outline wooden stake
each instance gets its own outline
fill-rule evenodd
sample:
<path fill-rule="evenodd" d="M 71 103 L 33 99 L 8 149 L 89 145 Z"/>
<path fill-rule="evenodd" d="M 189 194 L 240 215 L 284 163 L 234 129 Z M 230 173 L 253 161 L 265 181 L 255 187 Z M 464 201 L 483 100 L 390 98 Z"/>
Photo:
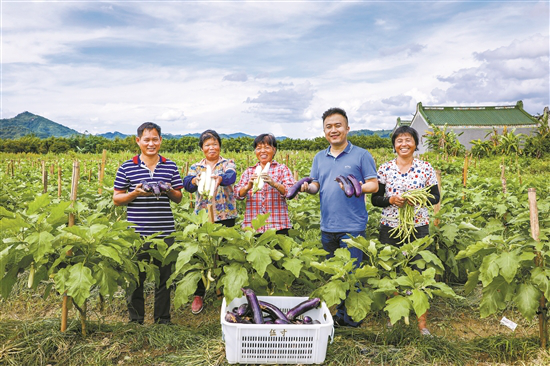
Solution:
<path fill-rule="evenodd" d="M 58 163 L 58 181 L 57 179 L 58 187 L 58 198 L 62 197 L 61 196 L 62 190 L 62 169 L 60 165 Z"/>
<path fill-rule="evenodd" d="M 73 162 L 72 180 L 70 198 L 72 202 L 71 206 L 73 206 L 76 201 L 78 185 L 79 173 L 80 169 L 78 160 Z M 67 329 L 68 307 L 69 295 L 68 297 L 65 291 L 63 298 L 61 320 L 61 331 L 63 332 Z M 75 218 L 73 213 L 69 213 L 68 227 L 74 226 Z M 67 251 L 67 256 L 73 255 L 71 250 Z"/>
<path fill-rule="evenodd" d="M 468 166 L 468 155 L 467 152 L 464 158 L 463 175 L 463 186 L 466 187 L 467 185 Z"/>
<path fill-rule="evenodd" d="M 536 242 L 540 241 L 540 232 L 538 216 L 538 210 L 536 200 L 536 188 L 528 188 L 528 195 L 530 215 L 531 236 Z M 546 349 L 548 338 L 548 323 L 546 301 L 545 296 L 541 295 L 539 302 L 539 309 L 538 313 L 539 321 L 539 333 L 541 344 L 541 348 Z M 536 252 L 535 265 L 539 267 L 544 267 L 545 265 L 544 260 L 540 252 Z"/>
<path fill-rule="evenodd" d="M 215 222 L 214 212 L 214 208 L 213 204 L 207 204 L 208 216 L 208 221 L 212 223 Z"/>
<path fill-rule="evenodd" d="M 298 171 L 294 171 L 294 180 L 296 181 L 300 180 L 299 179 Z"/>
<path fill-rule="evenodd" d="M 43 193 L 47 193 L 48 177 L 48 170 L 47 170 L 45 165 L 45 161 L 43 161 L 42 164 L 42 169 L 43 167 L 42 173 L 43 191 Z"/>
<path fill-rule="evenodd" d="M 98 193 L 101 194 L 102 194 L 103 183 L 105 167 L 107 154 L 107 150 L 105 149 L 103 149 L 102 159 L 101 163 L 101 167 L 99 173 L 98 172 L 99 186 Z"/>
<path fill-rule="evenodd" d="M 77 196 L 78 184 L 80 173 L 80 169 L 79 162 L 74 160 L 73 165 L 72 177 L 71 188 L 70 199 L 72 202 L 71 206 L 73 206 L 76 201 Z M 68 226 L 73 226 L 75 222 L 75 218 L 73 213 L 69 213 L 69 219 Z"/>
<path fill-rule="evenodd" d="M 41 172 L 42 180 L 42 184 L 44 184 L 44 179 L 46 171 L 46 163 L 43 159 L 41 162 Z"/>
<path fill-rule="evenodd" d="M 508 193 L 507 192 L 507 184 L 505 176 L 505 169 L 504 160 L 503 163 L 501 166 L 501 175 L 502 189 L 504 194 Z"/>

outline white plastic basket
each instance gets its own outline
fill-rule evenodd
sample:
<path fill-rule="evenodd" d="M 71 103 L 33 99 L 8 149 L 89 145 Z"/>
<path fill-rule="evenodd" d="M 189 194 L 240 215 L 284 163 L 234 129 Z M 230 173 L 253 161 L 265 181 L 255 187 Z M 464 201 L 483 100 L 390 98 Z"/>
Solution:
<path fill-rule="evenodd" d="M 225 298 L 222 304 L 220 316 L 223 340 L 225 341 L 226 357 L 229 363 L 266 364 L 311 364 L 324 362 L 326 355 L 328 341 L 330 337 L 332 343 L 334 332 L 333 320 L 329 310 L 324 302 L 317 308 L 308 311 L 301 316 L 309 315 L 313 320 L 318 320 L 321 324 L 252 324 L 230 323 L 225 320 L 226 312 L 247 302 L 245 297 L 235 299 L 227 306 Z M 257 296 L 259 300 L 271 303 L 285 312 L 309 298 L 305 297 Z"/>

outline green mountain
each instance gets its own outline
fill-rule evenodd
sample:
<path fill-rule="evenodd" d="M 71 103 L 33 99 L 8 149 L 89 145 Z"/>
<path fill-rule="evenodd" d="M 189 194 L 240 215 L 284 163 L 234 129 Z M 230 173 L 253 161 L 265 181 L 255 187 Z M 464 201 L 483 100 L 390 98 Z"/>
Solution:
<path fill-rule="evenodd" d="M 361 130 L 351 131 L 349 132 L 349 136 L 368 136 L 377 135 L 383 138 L 389 138 L 392 131 L 393 130 L 378 130 L 374 131 L 367 129 L 363 129 Z"/>
<path fill-rule="evenodd" d="M 40 138 L 47 138 L 52 136 L 57 137 L 68 137 L 81 134 L 77 131 L 69 128 L 45 118 L 28 112 L 24 112 L 12 118 L 6 119 L 0 119 L 0 138 L 5 139 L 13 139 L 22 137 L 26 135 L 33 134 Z"/>
<path fill-rule="evenodd" d="M 0 119 L 0 139 L 14 139 L 33 134 L 37 137 L 41 138 L 56 137 L 69 137 L 75 135 L 82 135 L 77 131 L 69 128 L 45 118 L 28 112 L 24 112 L 12 118 L 6 119 Z M 392 130 L 381 130 L 375 131 L 364 129 L 365 130 L 350 131 L 349 136 L 365 136 L 378 135 L 384 138 L 389 137 Z M 97 135 L 108 139 L 123 138 L 130 136 L 116 131 Z M 190 133 L 185 135 L 164 133 L 163 137 L 167 139 L 178 139 L 185 136 L 199 137 L 201 133 Z M 220 134 L 220 138 L 256 137 L 239 132 L 228 134 Z M 281 140 L 288 138 L 284 136 L 280 136 L 276 139 Z"/>

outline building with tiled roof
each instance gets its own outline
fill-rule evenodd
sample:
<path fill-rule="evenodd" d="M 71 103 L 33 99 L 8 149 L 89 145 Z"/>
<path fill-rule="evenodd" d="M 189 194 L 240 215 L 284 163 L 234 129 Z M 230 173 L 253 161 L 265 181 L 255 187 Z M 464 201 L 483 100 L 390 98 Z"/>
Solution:
<path fill-rule="evenodd" d="M 500 135 L 505 128 L 509 131 L 514 128 L 516 133 L 521 133 L 529 135 L 535 131 L 537 126 L 537 120 L 523 109 L 523 105 L 522 101 L 518 101 L 514 106 L 476 106 L 466 107 L 462 106 L 456 107 L 428 106 L 423 106 L 421 102 L 418 103 L 415 115 L 409 125 L 418 131 L 419 135 L 424 136 L 429 131 L 433 130 L 431 126 L 442 128 L 446 125 L 448 131 L 452 131 L 456 133 L 461 144 L 467 149 L 471 149 L 471 141 L 479 139 L 485 140 L 487 135 L 496 129 Z M 423 153 L 428 149 L 426 139 L 423 137 L 419 147 L 419 153 Z M 398 124 L 405 122 L 398 119 Z"/>

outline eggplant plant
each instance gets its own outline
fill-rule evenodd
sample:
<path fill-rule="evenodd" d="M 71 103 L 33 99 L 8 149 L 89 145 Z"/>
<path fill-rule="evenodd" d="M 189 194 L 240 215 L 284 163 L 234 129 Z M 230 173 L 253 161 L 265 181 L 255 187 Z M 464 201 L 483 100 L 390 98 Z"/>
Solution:
<path fill-rule="evenodd" d="M 443 265 L 436 255 L 426 249 L 434 240 L 429 236 L 404 245 L 400 247 L 380 244 L 377 240 L 368 240 L 363 237 L 344 239 L 348 246 L 358 248 L 366 254 L 364 261 L 357 269 L 353 268 L 348 250 L 342 248 L 335 251 L 335 256 L 320 263 L 311 264 L 316 268 L 330 276 L 325 284 L 315 291 L 314 295 L 320 297 L 326 301 L 328 306 L 337 304 L 344 300 L 348 313 L 354 321 L 359 321 L 365 318 L 369 312 L 383 309 L 387 312 L 393 324 L 402 318 L 408 321 L 409 314 L 412 310 L 420 317 L 429 307 L 429 300 L 435 296 L 454 298 L 460 298 L 450 287 L 436 279 L 436 274 L 441 274 L 444 269 Z"/>
<path fill-rule="evenodd" d="M 203 281 L 207 289 L 215 288 L 221 290 L 228 302 L 243 295 L 241 288 L 250 287 L 260 295 L 292 295 L 291 285 L 299 278 L 316 278 L 309 268 L 309 263 L 326 254 L 323 250 L 316 247 L 317 243 L 307 243 L 300 245 L 290 237 L 275 234 L 275 230 L 268 230 L 260 234 L 257 230 L 264 225 L 269 215 L 260 215 L 252 221 L 253 228 L 230 228 L 208 221 L 207 213 L 203 210 L 197 215 L 192 214 L 188 216 L 190 222 L 185 229 L 174 234 L 175 244 L 160 253 L 166 259 L 177 254 L 175 261 L 175 269 L 168 282 L 177 284 L 174 303 L 177 308 L 188 302 L 196 290 L 198 281 Z"/>

